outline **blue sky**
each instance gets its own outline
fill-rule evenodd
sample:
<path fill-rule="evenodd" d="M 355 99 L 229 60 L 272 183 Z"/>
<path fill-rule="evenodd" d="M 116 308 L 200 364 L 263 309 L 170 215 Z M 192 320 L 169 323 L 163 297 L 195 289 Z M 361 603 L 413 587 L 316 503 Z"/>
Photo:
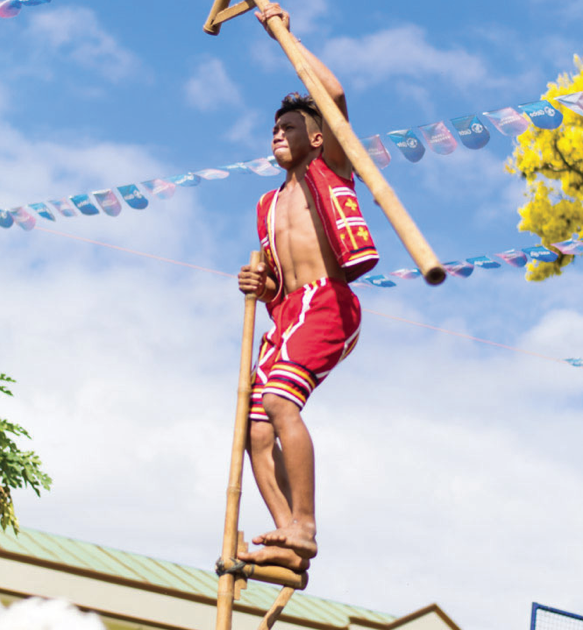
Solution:
<path fill-rule="evenodd" d="M 580 444 L 583 433 L 581 370 L 553 360 L 583 356 L 583 327 L 580 262 L 540 285 L 525 282 L 522 271 L 506 265 L 432 288 L 420 281 L 399 281 L 394 289 L 357 288 L 366 312 L 360 346 L 311 399 L 305 415 L 316 442 L 320 555 L 312 567 L 309 593 L 402 615 L 436 600 L 462 628 L 527 627 L 532 600 L 581 612 L 582 525 Z M 211 569 L 219 553 L 238 368 L 242 301 L 234 279 L 37 230 L 26 232 L 15 226 L 0 232 L 3 265 L 1 370 L 17 378 L 16 399 L 3 401 L 2 416 L 25 425 L 56 484 L 39 502 L 29 491 L 15 494 L 22 525 Z M 283 95 L 302 88 L 283 55 L 250 14 L 224 26 L 219 38 L 201 32 L 211 4 L 56 0 L 0 22 L 0 209 L 268 156 L 272 115 Z M 493 1 L 485 5 L 368 1 L 365 9 L 344 0 L 293 0 L 291 29 L 336 72 L 346 89 L 352 125 L 360 138 L 537 100 L 558 73 L 573 71 L 573 54 L 582 54 L 579 2 Z M 513 143 L 490 126 L 491 142 L 478 152 L 461 147 L 447 157 L 428 152 L 418 164 L 408 163 L 387 140 L 392 162 L 383 172 L 441 259 L 449 261 L 538 244 L 535 237 L 516 230 L 524 185 L 503 171 Z M 170 201 L 153 200 L 144 212 L 125 207 L 119 217 L 100 216 L 37 220 L 38 227 L 234 275 L 257 245 L 254 216 L 256 199 L 282 179 L 234 174 L 227 179 L 179 189 Z M 360 202 L 381 253 L 381 274 L 413 264 L 364 186 L 358 185 Z M 241 524 L 250 537 L 270 524 L 247 470 Z M 524 354 L 415 325 L 422 324 L 526 350 Z M 264 312 L 258 314 L 258 333 L 269 324 Z"/>

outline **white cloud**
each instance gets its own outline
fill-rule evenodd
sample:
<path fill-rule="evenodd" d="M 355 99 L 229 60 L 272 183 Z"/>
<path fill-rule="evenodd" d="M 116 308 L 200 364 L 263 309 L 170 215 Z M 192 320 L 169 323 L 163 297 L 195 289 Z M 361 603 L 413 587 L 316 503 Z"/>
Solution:
<path fill-rule="evenodd" d="M 45 48 L 64 59 L 72 61 L 84 68 L 94 70 L 107 79 L 117 81 L 135 74 L 140 68 L 139 60 L 133 53 L 122 46 L 104 29 L 93 10 L 82 7 L 61 7 L 48 12 L 38 13 L 32 16 L 27 35 L 41 49 Z"/>
<path fill-rule="evenodd" d="M 427 41 L 425 30 L 416 25 L 405 25 L 399 27 L 383 30 L 360 38 L 340 37 L 329 40 L 324 47 L 322 56 L 331 66 L 340 68 L 351 77 L 355 87 L 362 89 L 379 84 L 390 77 L 411 77 L 418 78 L 433 77 L 440 80 L 446 80 L 458 89 L 466 90 L 474 86 L 491 86 L 497 82 L 490 74 L 483 59 L 462 49 L 438 49 Z"/>
<path fill-rule="evenodd" d="M 330 9 L 327 0 L 296 0 L 293 5 L 293 9 L 291 13 L 291 27 L 292 31 L 302 34 L 312 33 L 316 31 L 321 33 L 321 29 L 325 28 L 326 20 L 322 19 L 329 16 Z"/>
<path fill-rule="evenodd" d="M 229 106 L 233 107 L 240 106 L 242 102 L 242 98 L 239 87 L 229 76 L 223 62 L 219 59 L 210 57 L 200 58 L 198 67 L 193 75 L 186 83 L 185 90 L 187 101 L 192 107 L 201 111 L 212 111 L 222 106 Z"/>
<path fill-rule="evenodd" d="M 334 376 L 334 393 L 317 392 L 306 416 L 314 432 L 319 474 L 321 565 L 316 562 L 310 584 L 330 598 L 334 592 L 358 592 L 357 600 L 369 606 L 388 592 L 400 608 L 391 612 L 403 614 L 426 604 L 423 593 L 430 583 L 434 597 L 462 627 L 492 628 L 487 612 L 489 602 L 496 601 L 497 615 L 508 619 L 508 627 L 518 627 L 535 591 L 556 602 L 563 598 L 561 584 L 582 582 L 576 567 L 583 561 L 583 550 L 578 533 L 583 522 L 583 508 L 570 498 L 583 481 L 578 445 L 583 434 L 580 409 L 581 373 L 576 369 L 498 349 L 479 359 L 481 348 L 472 343 L 433 333 L 409 335 L 402 325 L 384 327 L 368 318 L 363 341 L 351 366 Z M 583 333 L 583 323 L 577 312 L 549 314 L 518 342 L 519 346 L 554 354 L 561 351 L 560 343 L 577 343 Z M 350 559 L 335 560 L 334 555 L 343 541 Z M 343 575 L 337 563 L 349 561 L 351 570 Z M 552 340 L 546 348 L 533 337 Z M 545 566 L 544 572 L 533 571 L 537 564 Z"/>
<path fill-rule="evenodd" d="M 491 630 L 490 602 L 511 628 L 523 623 L 533 593 L 570 607 L 561 584 L 580 584 L 582 507 L 571 499 L 583 481 L 578 450 L 583 432 L 579 405 L 581 370 L 497 349 L 485 355 L 475 343 L 366 316 L 363 337 L 353 356 L 315 393 L 304 414 L 316 440 L 320 555 L 312 565 L 310 593 L 402 614 L 428 604 L 428 591 L 462 627 Z M 177 274 L 155 264 L 121 262 L 116 268 L 94 269 L 84 255 L 73 265 L 45 258 L 42 267 L 30 273 L 34 250 L 12 248 L 4 266 L 3 303 L 15 307 L 0 310 L 3 339 L 3 369 L 17 378 L 14 400 L 5 401 L 3 415 L 26 426 L 56 486 L 40 500 L 27 492 L 15 494 L 23 525 L 210 568 L 219 551 L 235 400 L 242 305 L 234 283 L 196 274 Z M 552 356 L 582 342 L 583 320 L 577 312 L 562 310 L 540 318 L 516 343 Z M 241 523 L 248 537 L 269 527 L 269 518 L 246 470 Z M 391 296 L 390 311 L 415 317 L 414 307 Z M 456 304 L 450 305 L 462 330 L 473 331 Z M 451 321 L 432 322 L 447 328 Z"/>
<path fill-rule="evenodd" d="M 477 151 L 468 150 L 457 137 L 458 147 L 452 154 L 445 156 L 436 155 L 428 147 L 424 167 L 419 170 L 419 177 L 424 189 L 453 205 L 467 203 L 471 204 L 467 219 L 483 225 L 497 221 L 503 216 L 511 215 L 516 224 L 519 219 L 516 209 L 522 203 L 524 186 L 523 182 L 505 171 L 504 161 L 487 147 Z M 445 181 L 453 182 L 453 185 L 444 185 Z"/>
<path fill-rule="evenodd" d="M 269 141 L 269 120 L 262 120 L 258 111 L 246 111 L 236 121 L 231 128 L 226 131 L 224 137 L 231 142 L 243 145 L 258 152 L 257 155 L 264 153 L 269 154 L 270 150 Z"/>
<path fill-rule="evenodd" d="M 550 3 L 543 0 L 532 0 L 533 4 L 542 6 L 547 11 L 554 13 L 558 13 L 562 17 L 568 19 L 575 19 L 583 16 L 583 7 L 578 0 L 557 0 L 554 2 Z"/>
<path fill-rule="evenodd" d="M 297 35 L 308 36 L 311 42 L 321 39 L 330 29 L 330 8 L 327 0 L 295 0 L 293 7 L 290 7 L 291 19 L 291 31 Z M 287 58 L 278 48 L 278 44 L 260 32 L 251 50 L 251 54 L 255 62 L 263 69 L 268 72 L 281 71 L 290 72 L 291 67 Z M 306 44 L 310 47 L 311 43 L 306 40 Z"/>
<path fill-rule="evenodd" d="M 288 7 L 290 11 L 290 30 L 294 33 L 302 35 L 317 32 L 321 34 L 326 28 L 330 13 L 328 0 L 295 0 L 292 7 Z"/>
<path fill-rule="evenodd" d="M 567 310 L 555 310 L 546 314 L 537 325 L 524 335 L 524 346 L 535 348 L 542 354 L 558 353 L 561 358 L 583 357 L 583 315 Z"/>

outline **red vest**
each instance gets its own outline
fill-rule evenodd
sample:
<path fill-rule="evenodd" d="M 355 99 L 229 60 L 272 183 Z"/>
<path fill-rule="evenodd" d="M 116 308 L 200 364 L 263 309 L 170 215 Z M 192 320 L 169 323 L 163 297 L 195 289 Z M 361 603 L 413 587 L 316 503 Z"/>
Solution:
<path fill-rule="evenodd" d="M 379 258 L 370 233 L 360 210 L 354 188 L 354 179 L 349 180 L 341 177 L 328 167 L 321 155 L 312 161 L 309 165 L 304 179 L 312 196 L 318 215 L 338 263 L 344 269 L 348 283 L 352 282 L 375 266 Z M 277 296 L 267 305 L 269 313 L 283 298 L 281 275 L 281 267 L 277 253 L 275 241 L 275 216 L 278 194 L 281 188 L 269 192 L 262 196 L 257 206 L 258 235 L 266 257 L 266 262 L 271 272 L 276 278 L 278 287 Z"/>

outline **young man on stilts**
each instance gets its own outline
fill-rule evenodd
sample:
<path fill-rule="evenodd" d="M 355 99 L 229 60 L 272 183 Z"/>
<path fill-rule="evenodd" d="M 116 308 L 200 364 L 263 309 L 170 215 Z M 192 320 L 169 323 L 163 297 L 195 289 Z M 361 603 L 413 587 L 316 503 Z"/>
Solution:
<path fill-rule="evenodd" d="M 350 353 L 357 341 L 360 327 L 360 304 L 347 284 L 373 268 L 379 257 L 357 203 L 352 167 L 343 150 L 310 97 L 287 95 L 276 114 L 271 148 L 278 163 L 287 173 L 285 182 L 280 188 L 263 196 L 257 205 L 258 232 L 265 261 L 253 272 L 248 265 L 242 267 L 239 277 L 239 288 L 244 293 L 255 293 L 266 305 L 275 326 L 262 339 L 252 388 L 248 450 L 256 482 L 276 525 L 277 530 L 254 537 L 253 543 L 264 546 L 253 552 L 239 552 L 239 559 L 259 564 L 279 564 L 298 571 L 305 570 L 317 552 L 314 487 L 314 453 L 311 437 L 299 413 L 313 389 L 322 382 L 333 368 Z M 305 59 L 345 116 L 347 112 L 343 88 L 328 68 L 296 40 Z M 280 16 L 289 31 L 289 16 L 277 3 L 270 3 L 264 12 L 255 14 L 268 32 L 267 19 L 274 15 Z"/>

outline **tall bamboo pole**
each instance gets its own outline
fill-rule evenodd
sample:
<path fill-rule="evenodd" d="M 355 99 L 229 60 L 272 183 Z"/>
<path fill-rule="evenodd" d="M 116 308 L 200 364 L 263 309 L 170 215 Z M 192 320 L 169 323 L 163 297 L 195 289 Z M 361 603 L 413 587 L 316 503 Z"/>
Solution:
<path fill-rule="evenodd" d="M 445 270 L 419 230 L 403 206 L 392 188 L 384 178 L 354 133 L 350 125 L 308 63 L 279 16 L 272 16 L 268 21 L 268 26 L 288 57 L 300 78 L 313 98 L 354 168 L 367 186 L 429 284 L 440 284 L 445 278 Z M 254 0 L 257 7 L 263 11 L 267 6 L 269 0 Z"/>
<path fill-rule="evenodd" d="M 221 558 L 227 560 L 236 556 L 237 550 L 237 540 L 244 454 L 247 436 L 247 428 L 251 387 L 251 371 L 256 305 L 256 295 L 246 293 L 240 366 L 234 434 L 232 448 L 230 471 L 227 493 L 227 501 L 222 551 Z M 219 577 L 217 603 L 217 609 L 216 630 L 231 630 L 235 579 L 233 574 L 227 573 Z M 254 251 L 251 255 L 250 264 L 252 269 L 256 268 L 260 261 L 260 252 Z"/>

